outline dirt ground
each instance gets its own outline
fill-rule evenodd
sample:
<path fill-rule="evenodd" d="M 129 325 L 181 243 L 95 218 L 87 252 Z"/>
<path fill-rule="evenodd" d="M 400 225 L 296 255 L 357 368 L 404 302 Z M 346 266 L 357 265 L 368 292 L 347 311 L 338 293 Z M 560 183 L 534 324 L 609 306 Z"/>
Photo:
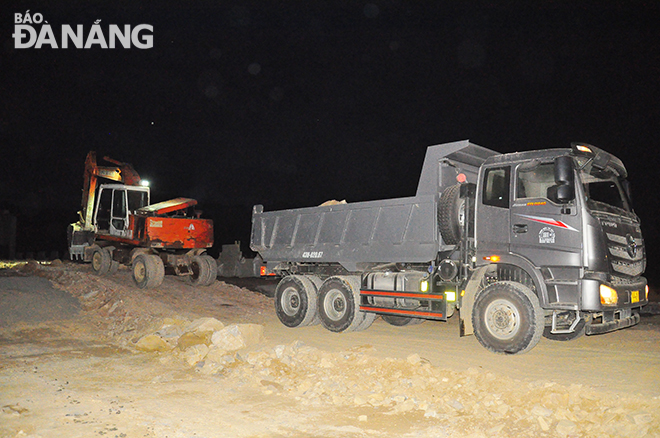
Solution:
<path fill-rule="evenodd" d="M 660 437 L 660 316 L 644 317 L 638 326 L 599 336 L 592 336 L 565 343 L 543 339 L 531 352 L 513 357 L 490 354 L 472 337 L 459 338 L 457 318 L 407 327 L 393 327 L 379 319 L 365 332 L 333 334 L 319 326 L 289 329 L 279 323 L 270 297 L 220 281 L 207 288 L 194 288 L 176 278 L 168 277 L 160 288 L 148 291 L 136 289 L 126 268 L 109 278 L 94 277 L 88 266 L 73 264 L 38 265 L 33 262 L 0 270 L 0 437 L 291 437 Z"/>

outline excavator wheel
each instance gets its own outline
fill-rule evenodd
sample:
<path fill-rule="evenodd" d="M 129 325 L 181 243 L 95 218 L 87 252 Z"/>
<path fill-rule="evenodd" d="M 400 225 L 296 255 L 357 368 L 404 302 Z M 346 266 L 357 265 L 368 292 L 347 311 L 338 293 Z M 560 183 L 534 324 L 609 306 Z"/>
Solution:
<path fill-rule="evenodd" d="M 216 260 L 208 254 L 205 254 L 200 257 L 205 260 L 209 268 L 209 272 L 207 282 L 203 285 L 207 286 L 212 285 L 216 280 L 218 276 L 218 265 Z"/>
<path fill-rule="evenodd" d="M 134 258 L 132 266 L 133 278 L 137 286 L 142 289 L 156 288 L 161 285 L 164 277 L 164 265 L 161 259 L 157 255 L 149 254 L 139 254 Z"/>
<path fill-rule="evenodd" d="M 217 265 L 211 257 L 206 255 L 193 256 L 188 268 L 192 273 L 187 277 L 187 281 L 194 286 L 206 286 L 212 283 L 217 275 Z M 214 265 L 216 269 L 212 269 Z"/>
<path fill-rule="evenodd" d="M 91 261 L 92 269 L 97 275 L 104 276 L 110 273 L 113 262 L 111 254 L 108 250 L 97 245 L 93 245 L 92 250 L 92 256 Z"/>

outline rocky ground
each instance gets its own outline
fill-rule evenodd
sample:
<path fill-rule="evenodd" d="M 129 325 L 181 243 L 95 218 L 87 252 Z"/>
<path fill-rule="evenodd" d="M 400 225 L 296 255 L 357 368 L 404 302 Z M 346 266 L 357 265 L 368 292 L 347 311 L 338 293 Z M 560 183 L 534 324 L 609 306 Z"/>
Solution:
<path fill-rule="evenodd" d="M 319 326 L 294 329 L 283 327 L 275 317 L 271 298 L 224 282 L 196 289 L 171 276 L 158 289 L 146 291 L 134 287 L 128 270 L 122 269 L 112 278 L 95 277 L 85 265 L 55 263 L 49 266 L 32 263 L 0 269 L 0 437 L 437 437 L 660 437 L 660 317 L 645 317 L 637 327 L 599 336 L 586 337 L 567 343 L 544 340 L 530 353 L 511 357 L 494 355 L 481 348 L 473 337 L 459 338 L 456 320 L 398 328 L 377 320 L 367 332 L 332 334 Z"/>

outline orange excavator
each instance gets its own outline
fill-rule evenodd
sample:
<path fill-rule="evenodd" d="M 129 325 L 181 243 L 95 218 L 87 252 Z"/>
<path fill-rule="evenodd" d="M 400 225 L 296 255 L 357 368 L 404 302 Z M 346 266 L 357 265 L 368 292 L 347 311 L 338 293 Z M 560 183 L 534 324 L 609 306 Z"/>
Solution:
<path fill-rule="evenodd" d="M 205 286 L 213 283 L 217 276 L 217 261 L 205 252 L 213 245 L 213 220 L 200 218 L 200 213 L 194 210 L 197 201 L 189 198 L 178 198 L 150 205 L 150 191 L 148 185 L 130 165 L 104 156 L 104 160 L 115 166 L 98 167 L 95 152 L 88 152 L 85 163 L 82 209 L 79 213 L 79 221 L 68 226 L 68 242 L 70 259 L 90 262 L 94 272 L 100 275 L 108 275 L 116 272 L 121 263 L 132 268 L 133 277 L 138 288 L 156 288 L 162 283 L 166 271 L 185 277 L 193 285 Z M 117 183 L 97 184 L 100 177 Z"/>

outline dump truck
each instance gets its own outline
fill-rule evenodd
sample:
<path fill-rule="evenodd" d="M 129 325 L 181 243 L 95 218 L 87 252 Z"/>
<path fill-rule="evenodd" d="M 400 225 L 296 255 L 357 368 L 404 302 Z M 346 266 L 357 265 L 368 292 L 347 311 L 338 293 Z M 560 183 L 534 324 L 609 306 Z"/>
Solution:
<path fill-rule="evenodd" d="M 366 330 L 378 315 L 392 325 L 403 326 L 429 320 L 445 321 L 458 310 L 461 337 L 473 334 L 486 349 L 500 354 L 517 354 L 529 351 L 544 337 L 559 341 L 608 332 L 638 324 L 640 308 L 648 302 L 648 282 L 642 275 L 647 264 L 640 220 L 632 208 L 627 170 L 619 158 L 587 143 L 572 143 L 572 147 L 502 154 L 465 140 L 428 147 L 415 196 L 411 197 L 265 212 L 262 205 L 253 206 L 251 248 L 263 258 L 268 272 L 281 276 L 275 295 L 275 308 L 280 321 L 289 328 L 318 324 L 333 332 Z"/>
<path fill-rule="evenodd" d="M 92 270 L 99 275 L 108 275 L 116 272 L 121 263 L 131 267 L 134 281 L 139 288 L 155 288 L 161 284 L 167 271 L 183 277 L 193 285 L 204 286 L 212 284 L 217 278 L 217 262 L 205 251 L 213 245 L 213 222 L 209 219 L 203 219 L 195 208 L 197 201 L 189 198 L 178 198 L 150 205 L 150 189 L 131 165 L 107 157 L 103 159 L 115 166 L 97 166 L 96 152 L 92 151 L 86 156 L 83 185 L 82 209 L 79 213 L 79 220 L 68 227 L 68 247 L 71 260 L 80 260 L 91 263 Z M 99 177 L 115 183 L 98 184 Z"/>

